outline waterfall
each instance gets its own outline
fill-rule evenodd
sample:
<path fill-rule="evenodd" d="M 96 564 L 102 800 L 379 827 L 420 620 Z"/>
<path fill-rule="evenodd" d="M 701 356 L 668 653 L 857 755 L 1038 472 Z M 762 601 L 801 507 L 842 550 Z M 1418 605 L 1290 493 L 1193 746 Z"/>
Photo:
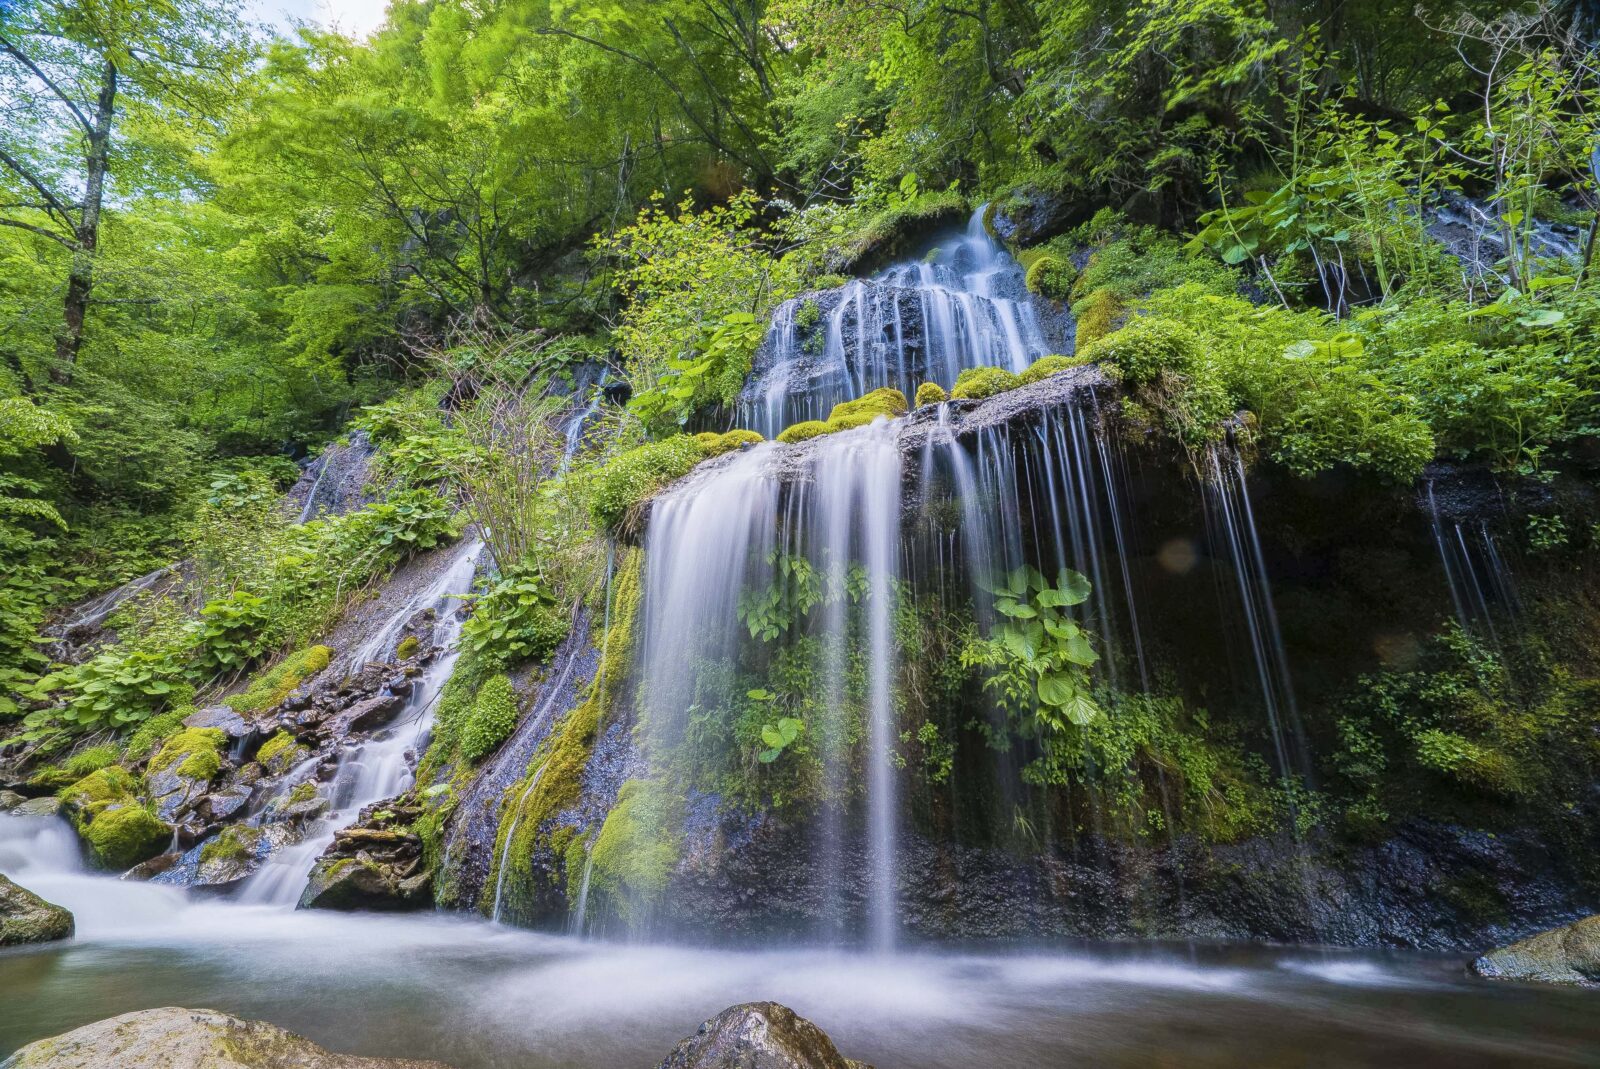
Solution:
<path fill-rule="evenodd" d="M 327 791 L 331 810 L 316 831 L 300 842 L 279 851 L 240 888 L 239 899 L 244 902 L 293 907 L 298 901 L 315 862 L 333 841 L 336 832 L 355 820 L 363 806 L 398 795 L 411 785 L 413 772 L 408 755 L 424 747 L 432 726 L 437 698 L 451 675 L 460 651 L 455 647 L 463 623 L 455 610 L 457 597 L 471 590 L 484 542 L 475 536 L 457 549 L 451 563 L 428 587 L 407 602 L 379 628 L 374 640 L 364 645 L 352 663 L 357 667 L 382 654 L 384 646 L 373 646 L 378 637 L 395 634 L 420 610 L 431 607 L 437 612 L 429 642 L 441 651 L 417 679 L 394 723 L 367 741 L 343 752 Z M 288 776 L 282 788 L 287 792 L 300 777 Z"/>
<path fill-rule="evenodd" d="M 1503 656 L 1504 651 L 1495 621 L 1495 606 L 1514 620 L 1517 602 L 1514 580 L 1486 524 L 1480 523 L 1470 539 L 1460 523 L 1443 517 L 1436 497 L 1434 481 L 1430 478 L 1425 489 L 1431 530 L 1451 598 L 1456 620 L 1463 633 L 1483 641 Z"/>
<path fill-rule="evenodd" d="M 564 429 L 564 442 L 562 458 L 558 468 L 558 473 L 566 472 L 581 445 L 589 422 L 597 412 L 604 396 L 605 388 L 609 380 L 609 369 L 605 369 L 592 389 L 589 403 L 577 411 L 568 421 Z"/>
<path fill-rule="evenodd" d="M 870 280 L 855 280 L 836 290 L 802 296 L 786 302 L 775 313 L 752 380 L 740 401 L 740 423 L 772 438 L 790 422 L 826 418 L 833 405 L 886 385 L 911 395 L 921 380 L 936 380 L 949 387 L 963 368 L 997 365 L 1021 372 L 1031 361 L 1061 347 L 1063 340 L 1045 329 L 1037 304 L 1027 292 L 1022 267 L 993 240 L 984 228 L 980 207 L 962 233 L 934 251 L 927 259 L 896 264 Z"/>
<path fill-rule="evenodd" d="M 1310 763 L 1303 744 L 1304 737 L 1266 565 L 1250 500 L 1242 459 L 1232 445 L 1211 446 L 1206 456 L 1208 517 L 1214 543 L 1224 552 L 1233 572 L 1262 703 L 1266 715 L 1280 775 L 1288 777 L 1298 773 L 1309 779 Z"/>

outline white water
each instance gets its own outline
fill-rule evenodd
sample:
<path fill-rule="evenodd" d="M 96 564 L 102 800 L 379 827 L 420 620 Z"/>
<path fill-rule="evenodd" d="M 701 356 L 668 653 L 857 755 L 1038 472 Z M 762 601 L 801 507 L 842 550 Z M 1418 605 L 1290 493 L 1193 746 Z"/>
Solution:
<path fill-rule="evenodd" d="M 604 396 L 604 391 L 609 379 L 609 369 L 603 371 L 599 379 L 592 388 L 589 402 L 570 419 L 565 427 L 563 453 L 558 472 L 564 472 L 569 468 L 574 457 L 582 444 L 587 425 L 597 412 Z"/>
<path fill-rule="evenodd" d="M 307 838 L 277 852 L 244 884 L 239 893 L 240 902 L 292 908 L 298 901 L 315 862 L 333 841 L 336 832 L 354 821 L 362 807 L 401 793 L 413 782 L 412 758 L 425 745 L 433 722 L 437 697 L 449 679 L 459 654 L 456 644 L 462 626 L 455 598 L 471 589 L 484 543 L 475 537 L 461 546 L 449 566 L 437 579 L 388 619 L 377 635 L 396 634 L 415 613 L 431 606 L 436 612 L 430 643 L 442 651 L 414 681 L 413 689 L 392 724 L 371 739 L 346 751 L 340 758 L 336 772 L 326 790 L 331 811 Z M 359 666 L 384 653 L 388 646 L 374 643 L 366 644 L 353 663 Z M 290 776 L 286 791 L 297 777 Z"/>
<path fill-rule="evenodd" d="M 832 406 L 883 386 L 897 387 L 909 397 L 921 381 L 931 379 L 949 387 L 962 369 L 997 365 L 1020 371 L 1050 349 L 1035 306 L 1025 289 L 1021 267 L 985 232 L 982 207 L 971 218 L 963 234 L 938 249 L 929 259 L 898 263 L 870 280 L 854 280 L 842 288 L 824 321 L 804 331 L 796 318 L 815 295 L 789 300 L 775 312 L 766 342 L 772 365 L 747 388 L 740 410 L 740 423 L 772 438 L 790 422 L 826 417 Z"/>

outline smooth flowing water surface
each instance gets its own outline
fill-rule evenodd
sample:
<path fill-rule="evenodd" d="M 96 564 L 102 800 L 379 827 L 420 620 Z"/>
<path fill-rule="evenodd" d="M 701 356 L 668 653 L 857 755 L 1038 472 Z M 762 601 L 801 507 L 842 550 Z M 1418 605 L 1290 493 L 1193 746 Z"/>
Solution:
<path fill-rule="evenodd" d="M 581 941 L 435 915 L 384 917 L 305 911 L 186 898 L 181 891 L 72 872 L 57 855 L 72 842 L 64 827 L 0 816 L 14 835 L 0 846 L 0 868 L 78 914 L 79 936 L 68 945 L 0 953 L 0 1056 L 33 1040 L 118 1013 L 165 1005 L 207 1007 L 277 1023 L 342 1052 L 438 1058 L 464 1069 L 648 1069 L 702 1020 L 730 1004 L 759 999 L 780 1000 L 827 1028 L 845 1053 L 885 1069 L 1077 1066 L 1338 1066 L 1595 1065 L 1600 1059 L 1593 993 L 1492 984 L 1468 978 L 1458 957 L 1274 949 L 1223 945 L 1085 945 L 860 955 L 816 950 L 735 951 Z"/>

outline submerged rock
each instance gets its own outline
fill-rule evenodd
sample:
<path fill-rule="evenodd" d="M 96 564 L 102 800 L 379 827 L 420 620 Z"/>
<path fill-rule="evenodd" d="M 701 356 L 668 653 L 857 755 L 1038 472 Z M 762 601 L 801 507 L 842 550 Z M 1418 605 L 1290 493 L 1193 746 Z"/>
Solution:
<path fill-rule="evenodd" d="M 753 1002 L 730 1007 L 701 1025 L 695 1034 L 680 1042 L 657 1069 L 871 1069 L 861 1063 L 844 1058 L 824 1031 L 785 1006 L 772 1002 Z"/>
<path fill-rule="evenodd" d="M 1600 986 L 1600 915 L 1585 918 L 1568 925 L 1541 933 L 1486 954 L 1472 963 L 1472 970 L 1485 978 L 1593 986 Z"/>
<path fill-rule="evenodd" d="M 69 938 L 74 932 L 74 918 L 68 910 L 48 902 L 0 874 L 0 947 L 5 947 L 48 942 Z"/>
<path fill-rule="evenodd" d="M 355 1056 L 330 1052 L 297 1035 L 267 1023 L 241 1020 L 214 1010 L 170 1007 L 133 1012 L 91 1024 L 53 1038 L 41 1040 L 19 1050 L 0 1069 L 170 1069 L 413 1069 L 450 1069 L 439 1062 Z"/>

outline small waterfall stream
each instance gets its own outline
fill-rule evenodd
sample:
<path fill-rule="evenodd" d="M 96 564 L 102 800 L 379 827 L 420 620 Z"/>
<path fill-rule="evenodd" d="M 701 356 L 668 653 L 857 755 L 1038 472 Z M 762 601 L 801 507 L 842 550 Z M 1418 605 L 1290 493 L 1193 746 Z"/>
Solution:
<path fill-rule="evenodd" d="M 397 610 L 356 653 L 350 663 L 358 667 L 388 654 L 402 627 L 419 612 L 432 607 L 436 614 L 429 643 L 440 652 L 416 679 L 405 704 L 392 723 L 374 737 L 344 752 L 326 791 L 331 810 L 316 829 L 299 842 L 278 851 L 241 888 L 238 896 L 241 902 L 293 907 L 298 901 L 314 863 L 334 840 L 336 832 L 354 820 L 364 806 L 399 794 L 410 785 L 413 773 L 410 757 L 425 745 L 433 722 L 436 701 L 452 673 L 459 654 L 456 645 L 462 625 L 455 598 L 471 590 L 484 543 L 474 536 L 457 549 L 449 565 L 433 582 Z M 288 776 L 281 790 L 290 791 L 303 777 Z"/>
<path fill-rule="evenodd" d="M 912 396 L 919 382 L 931 379 L 949 387 L 962 369 L 998 365 L 1020 372 L 1034 359 L 1061 348 L 1026 289 L 1022 267 L 994 241 L 982 224 L 986 206 L 975 211 L 964 231 L 923 259 L 896 264 L 871 279 L 856 280 L 837 290 L 801 296 L 783 304 L 775 314 L 754 376 L 739 405 L 739 424 L 772 437 L 793 421 L 825 418 L 833 405 L 887 385 Z"/>

